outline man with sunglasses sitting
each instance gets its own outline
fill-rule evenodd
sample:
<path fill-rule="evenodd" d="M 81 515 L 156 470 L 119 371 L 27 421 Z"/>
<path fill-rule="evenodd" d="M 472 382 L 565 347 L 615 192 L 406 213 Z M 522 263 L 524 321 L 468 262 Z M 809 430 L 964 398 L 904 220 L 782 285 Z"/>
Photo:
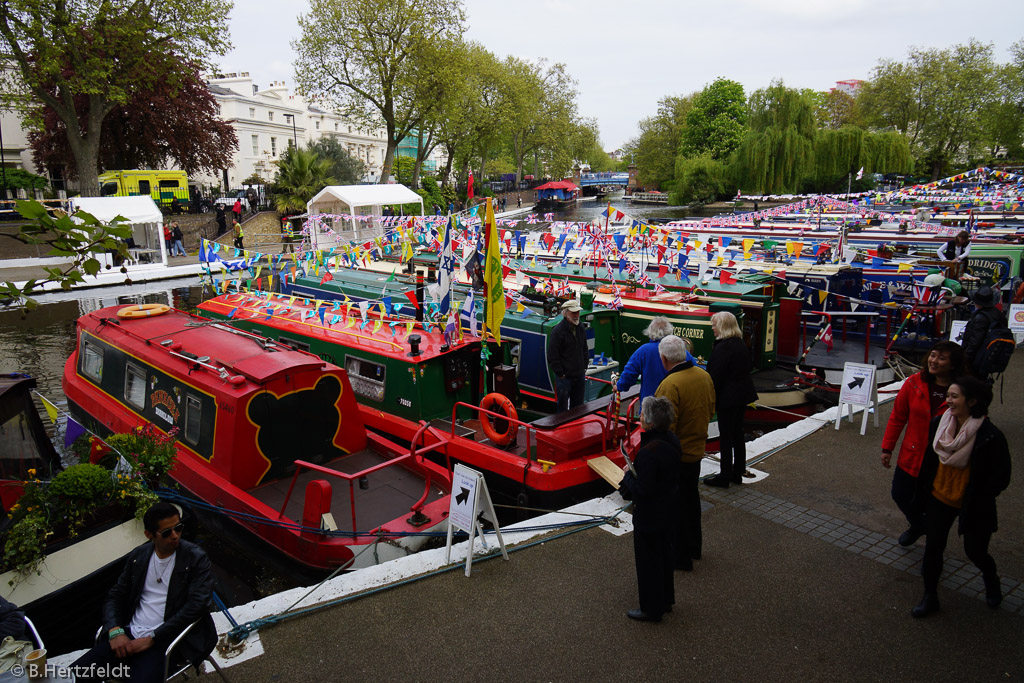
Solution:
<path fill-rule="evenodd" d="M 104 631 L 95 646 L 75 663 L 77 681 L 99 681 L 119 663 L 127 663 L 132 671 L 129 680 L 134 683 L 163 680 L 164 653 L 171 641 L 196 620 L 202 620 L 176 649 L 192 663 L 201 662 L 213 649 L 216 643 L 216 632 L 208 607 L 212 592 L 211 563 L 203 550 L 180 537 L 184 528 L 178 508 L 168 503 L 160 502 L 153 505 L 144 515 L 145 536 L 151 541 L 132 551 L 116 584 L 109 593 L 103 608 Z"/>

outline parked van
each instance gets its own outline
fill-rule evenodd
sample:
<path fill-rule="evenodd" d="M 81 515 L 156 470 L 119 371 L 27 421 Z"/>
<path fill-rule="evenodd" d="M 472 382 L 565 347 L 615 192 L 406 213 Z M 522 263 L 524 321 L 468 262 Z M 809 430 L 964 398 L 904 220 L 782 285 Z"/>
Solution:
<path fill-rule="evenodd" d="M 105 172 L 99 175 L 101 196 L 150 196 L 163 210 L 171 210 L 175 198 L 181 211 L 207 213 L 211 208 L 210 202 L 203 199 L 196 186 L 190 186 L 186 173 L 179 170 L 170 171 L 152 170 L 116 170 Z"/>

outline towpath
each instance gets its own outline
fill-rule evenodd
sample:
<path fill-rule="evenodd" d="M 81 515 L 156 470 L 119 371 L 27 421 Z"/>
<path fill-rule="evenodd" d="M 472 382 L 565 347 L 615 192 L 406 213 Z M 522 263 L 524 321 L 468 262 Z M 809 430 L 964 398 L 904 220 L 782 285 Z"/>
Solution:
<path fill-rule="evenodd" d="M 941 594 L 942 611 L 920 622 L 909 615 L 923 592 L 918 570 L 924 542 L 905 550 L 895 542 L 905 523 L 888 496 L 892 472 L 879 464 L 879 444 L 891 403 L 882 407 L 880 427 L 861 437 L 855 426 L 845 422 L 837 433 L 830 424 L 757 465 L 771 475 L 758 483 L 721 491 L 702 486 L 704 555 L 692 573 L 676 572 L 676 609 L 659 624 L 631 622 L 624 613 L 637 605 L 631 537 L 593 528 L 512 553 L 510 561 L 476 561 L 470 579 L 459 570 L 430 576 L 264 629 L 260 635 L 265 654 L 227 669 L 232 680 L 267 681 L 369 680 L 464 681 L 676 681 L 684 679 L 736 681 L 1004 681 L 1024 678 L 1024 467 L 1019 458 L 1024 435 L 1019 388 L 1024 380 L 1024 353 L 1017 353 L 1007 374 L 1004 404 L 994 403 L 992 419 L 1007 435 L 1018 466 L 1011 487 L 998 499 L 1001 525 L 990 546 L 1003 578 L 1006 597 L 1000 609 L 987 608 L 979 575 L 965 557 L 960 540 L 951 533 Z"/>

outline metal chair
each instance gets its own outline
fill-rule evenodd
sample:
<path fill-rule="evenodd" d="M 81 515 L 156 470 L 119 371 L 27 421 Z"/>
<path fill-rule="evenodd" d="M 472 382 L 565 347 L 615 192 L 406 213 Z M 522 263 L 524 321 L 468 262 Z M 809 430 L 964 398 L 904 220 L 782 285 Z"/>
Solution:
<path fill-rule="evenodd" d="M 31 635 L 35 643 L 37 649 L 45 649 L 45 645 L 43 640 L 31 619 L 27 615 L 23 617 L 26 624 L 27 630 Z"/>
<path fill-rule="evenodd" d="M 198 620 L 184 629 L 168 646 L 164 655 L 164 680 L 168 681 L 186 672 L 193 665 L 189 662 L 175 662 L 173 655 L 175 649 L 186 636 L 199 622 Z M 210 663 L 225 683 L 229 681 L 211 653 L 203 660 Z M 104 631 L 102 624 L 98 629 L 95 638 L 97 643 Z"/>

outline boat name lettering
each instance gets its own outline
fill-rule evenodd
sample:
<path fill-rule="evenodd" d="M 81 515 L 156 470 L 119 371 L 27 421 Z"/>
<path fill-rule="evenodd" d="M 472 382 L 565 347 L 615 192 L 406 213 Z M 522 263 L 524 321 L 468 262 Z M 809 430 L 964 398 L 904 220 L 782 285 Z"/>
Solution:
<path fill-rule="evenodd" d="M 704 335 L 704 329 L 698 328 L 693 328 L 677 327 L 673 329 L 673 333 L 681 337 L 703 339 Z"/>
<path fill-rule="evenodd" d="M 150 397 L 150 401 L 157 415 L 166 421 L 173 424 L 179 420 L 180 412 L 175 401 L 167 392 L 161 389 L 153 392 Z M 166 413 L 160 409 L 161 406 L 166 408 Z"/>
<path fill-rule="evenodd" d="M 225 403 L 218 403 L 218 409 L 226 413 L 234 413 L 234 408 L 232 405 Z"/>

